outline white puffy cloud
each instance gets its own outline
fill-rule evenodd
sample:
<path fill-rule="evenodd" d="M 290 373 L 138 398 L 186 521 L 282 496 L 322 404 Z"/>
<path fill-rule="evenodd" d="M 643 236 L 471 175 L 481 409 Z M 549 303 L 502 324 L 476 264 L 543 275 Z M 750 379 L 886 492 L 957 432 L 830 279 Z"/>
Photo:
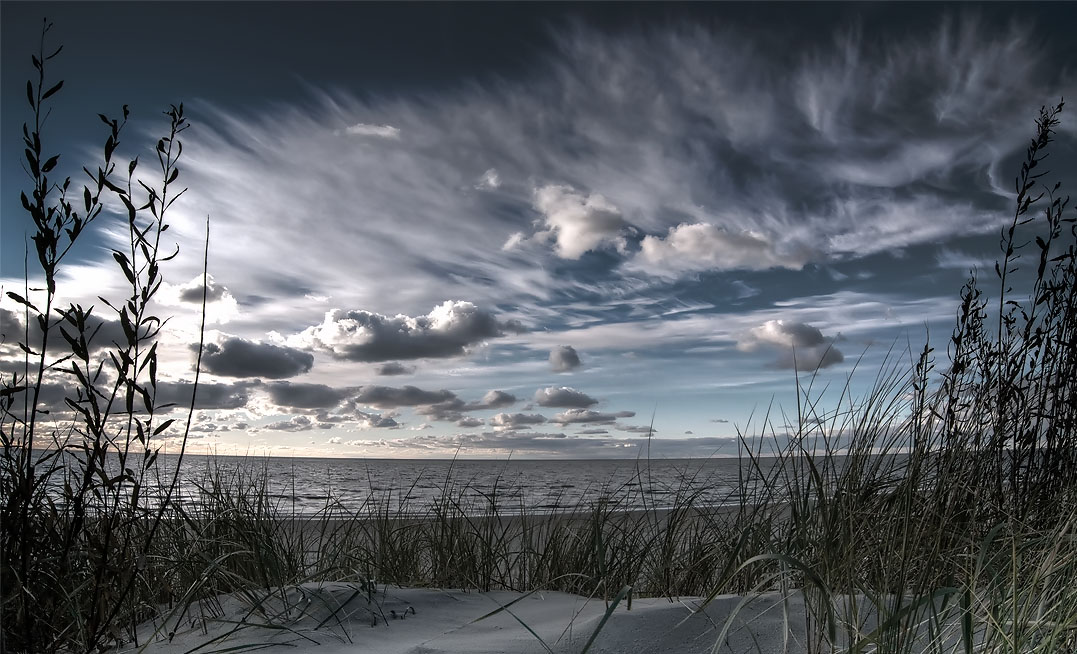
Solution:
<path fill-rule="evenodd" d="M 311 327 L 288 339 L 288 343 L 327 351 L 337 358 L 352 361 L 375 362 L 401 359 L 438 358 L 456 356 L 465 353 L 467 347 L 491 338 L 522 330 L 522 325 L 513 321 L 499 321 L 494 315 L 467 301 L 445 301 L 425 315 L 412 317 L 406 315 L 386 316 L 362 310 L 345 311 L 337 309 L 326 313 L 322 323 Z"/>
<path fill-rule="evenodd" d="M 476 188 L 482 190 L 493 190 L 498 189 L 501 185 L 501 180 L 497 170 L 493 168 L 491 168 L 484 173 L 476 184 Z"/>
<path fill-rule="evenodd" d="M 834 346 L 832 338 L 824 337 L 820 330 L 808 324 L 783 320 L 770 320 L 744 333 L 737 345 L 739 350 L 751 352 L 763 349 L 775 352 L 778 356 L 774 363 L 777 367 L 791 369 L 795 368 L 809 371 L 834 365 L 844 360 L 843 354 Z"/>
<path fill-rule="evenodd" d="M 506 413 L 499 413 L 489 419 L 488 424 L 498 430 L 511 429 L 524 429 L 528 428 L 532 425 L 543 424 L 547 422 L 546 418 L 540 414 Z"/>
<path fill-rule="evenodd" d="M 297 432 L 312 430 L 315 426 L 309 417 L 302 415 L 297 415 L 288 420 L 274 422 L 267 424 L 262 428 L 276 431 Z"/>
<path fill-rule="evenodd" d="M 585 408 L 597 404 L 597 400 L 575 389 L 568 387 L 548 387 L 535 391 L 534 402 L 540 406 L 547 407 L 574 408 Z"/>
<path fill-rule="evenodd" d="M 670 228 L 665 237 L 649 235 L 642 240 L 640 249 L 632 265 L 656 274 L 708 270 L 763 270 L 771 268 L 799 269 L 811 259 L 809 249 L 800 245 L 783 246 L 776 243 L 776 237 L 752 229 L 732 229 L 707 223 L 683 224 Z"/>
<path fill-rule="evenodd" d="M 544 215 L 545 230 L 536 233 L 535 237 L 541 240 L 552 238 L 555 242 L 555 250 L 558 256 L 567 259 L 578 259 L 586 252 L 611 244 L 623 251 L 626 246 L 625 240 L 621 232 L 627 225 L 617 207 L 601 194 L 584 195 L 567 185 L 546 185 L 534 191 L 534 207 Z"/>

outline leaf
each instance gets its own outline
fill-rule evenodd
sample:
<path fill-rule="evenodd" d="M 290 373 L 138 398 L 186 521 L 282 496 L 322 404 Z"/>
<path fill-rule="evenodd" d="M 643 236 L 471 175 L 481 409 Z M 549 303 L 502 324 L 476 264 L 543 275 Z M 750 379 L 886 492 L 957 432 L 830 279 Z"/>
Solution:
<path fill-rule="evenodd" d="M 34 178 L 39 176 L 39 166 L 37 158 L 33 151 L 29 149 L 25 149 L 25 156 L 30 166 L 32 175 Z"/>
<path fill-rule="evenodd" d="M 169 177 L 166 183 L 169 184 L 175 182 L 179 175 L 179 169 L 175 168 Z"/>
<path fill-rule="evenodd" d="M 33 95 L 33 90 L 32 83 L 28 79 L 26 87 L 27 96 L 30 106 L 33 110 L 36 107 Z"/>
<path fill-rule="evenodd" d="M 42 100 L 48 99 L 51 96 L 57 92 L 63 87 L 64 81 L 62 80 L 45 92 L 46 93 L 42 96 Z"/>
<path fill-rule="evenodd" d="M 156 427 L 156 428 L 153 432 L 153 436 L 157 436 L 168 428 L 172 424 L 176 421 L 173 419 L 169 419 L 164 422 Z"/>
<path fill-rule="evenodd" d="M 55 155 L 47 160 L 41 169 L 42 173 L 48 173 L 54 168 L 58 161 L 60 155 Z"/>
<path fill-rule="evenodd" d="M 27 386 L 23 385 L 24 386 L 15 386 L 0 388 L 0 397 L 6 397 L 23 391 L 27 389 Z"/>
<path fill-rule="evenodd" d="M 135 283 L 135 276 L 129 264 L 127 257 L 121 252 L 114 249 L 113 254 L 114 259 L 119 263 L 126 277 L 131 284 Z"/>
<path fill-rule="evenodd" d="M 39 314 L 41 313 L 37 307 L 17 293 L 11 291 L 7 291 L 7 296 L 19 303 L 24 305 L 32 309 Z"/>

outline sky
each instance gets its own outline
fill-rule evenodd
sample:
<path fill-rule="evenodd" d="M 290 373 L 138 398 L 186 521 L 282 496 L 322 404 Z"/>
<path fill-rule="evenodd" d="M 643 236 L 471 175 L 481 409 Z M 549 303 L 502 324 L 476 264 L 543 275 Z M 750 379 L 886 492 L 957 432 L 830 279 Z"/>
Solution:
<path fill-rule="evenodd" d="M 206 218 L 210 225 L 205 347 L 189 450 L 298 456 L 545 458 L 730 456 L 743 435 L 748 443 L 795 429 L 798 384 L 832 412 L 867 392 L 882 369 L 905 370 L 929 338 L 943 360 L 962 285 L 974 269 L 989 283 L 1001 227 L 1012 218 L 1013 185 L 1040 106 L 1077 95 L 1077 4 L 748 3 L 683 4 L 227 3 L 4 3 L 2 16 L 2 163 L 0 285 L 22 293 L 41 273 L 23 266 L 29 220 L 17 199 L 27 185 L 20 126 L 31 117 L 24 94 L 44 17 L 54 24 L 47 42 L 64 50 L 48 64 L 49 80 L 65 80 L 43 130 L 44 150 L 62 155 L 56 170 L 80 189 L 108 134 L 97 113 L 115 116 L 128 104 L 132 115 L 116 154 L 123 163 L 138 155 L 147 176 L 168 105 L 183 103 L 187 119 L 179 183 L 188 189 L 166 215 L 177 257 L 165 264 L 156 309 L 172 317 L 160 337 L 158 402 L 189 402 L 199 325 Z M 60 301 L 95 305 L 102 345 L 120 328 L 98 297 L 123 298 L 123 277 L 110 250 L 125 247 L 126 227 L 114 199 L 66 260 L 59 279 Z M 0 299 L 0 364 L 6 376 L 21 368 L 19 305 Z M 1077 123 L 1066 108 L 1050 160 L 1052 174 L 1063 181 L 1077 169 Z M 44 400 L 62 421 L 63 374 L 50 379 Z M 174 430 L 157 441 L 175 449 Z"/>

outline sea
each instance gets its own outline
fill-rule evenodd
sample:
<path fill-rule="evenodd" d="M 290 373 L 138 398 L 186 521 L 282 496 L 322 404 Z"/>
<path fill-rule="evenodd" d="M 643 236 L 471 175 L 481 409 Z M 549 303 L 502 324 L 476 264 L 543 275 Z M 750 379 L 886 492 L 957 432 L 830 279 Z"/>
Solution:
<path fill-rule="evenodd" d="M 361 513 L 428 514 L 450 502 L 454 509 L 470 514 L 496 511 L 503 514 L 589 510 L 601 505 L 618 510 L 669 508 L 691 497 L 693 506 L 716 506 L 740 503 L 743 493 L 741 480 L 750 463 L 733 458 L 638 460 L 452 460 L 242 457 L 189 455 L 183 458 L 175 501 L 184 504 L 205 503 L 216 489 L 255 491 L 264 495 L 279 514 L 313 514 L 328 510 Z M 166 458 L 162 467 L 174 469 L 175 457 Z"/>

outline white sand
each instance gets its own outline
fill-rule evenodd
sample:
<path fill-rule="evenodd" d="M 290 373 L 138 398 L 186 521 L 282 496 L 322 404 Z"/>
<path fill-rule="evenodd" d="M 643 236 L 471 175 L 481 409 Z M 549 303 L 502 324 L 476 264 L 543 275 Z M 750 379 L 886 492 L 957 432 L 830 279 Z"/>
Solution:
<path fill-rule="evenodd" d="M 131 644 L 122 651 L 168 652 L 281 651 L 332 654 L 356 653 L 407 654 L 580 653 L 607 611 L 602 598 L 590 599 L 563 593 L 467 592 L 455 590 L 379 588 L 371 599 L 355 583 L 308 584 L 293 590 L 284 602 L 280 596 L 261 603 L 262 612 L 250 609 L 257 599 L 226 596 L 162 625 L 143 625 L 139 632 L 141 648 Z M 700 599 L 633 599 L 630 611 L 626 600 L 617 605 L 589 652 L 639 654 L 725 652 L 797 653 L 807 651 L 802 640 L 805 630 L 802 598 L 796 594 L 783 603 L 781 596 L 768 593 L 747 603 L 732 621 L 729 633 L 721 644 L 717 641 L 727 619 L 743 598 L 721 595 L 699 612 Z M 484 618 L 501 607 L 509 608 Z"/>

